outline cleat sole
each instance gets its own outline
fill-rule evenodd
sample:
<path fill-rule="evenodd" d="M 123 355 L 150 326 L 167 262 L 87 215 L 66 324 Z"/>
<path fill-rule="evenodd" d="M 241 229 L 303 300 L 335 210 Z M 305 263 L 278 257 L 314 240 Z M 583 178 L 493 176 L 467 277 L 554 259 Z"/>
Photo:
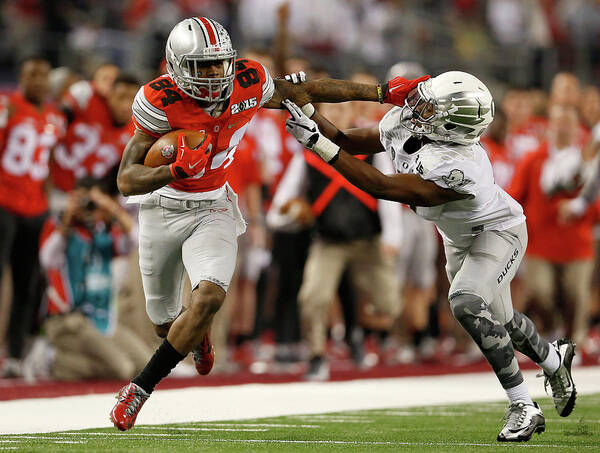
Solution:
<path fill-rule="evenodd" d="M 577 393 L 575 385 L 572 378 L 571 372 L 570 372 L 572 364 L 573 358 L 576 354 L 575 350 L 576 346 L 576 343 L 571 343 L 567 351 L 565 358 L 565 365 L 569 371 L 570 379 L 573 385 L 573 390 L 572 394 L 564 408 L 559 414 L 562 417 L 566 417 L 570 415 L 574 409 L 576 401 Z"/>

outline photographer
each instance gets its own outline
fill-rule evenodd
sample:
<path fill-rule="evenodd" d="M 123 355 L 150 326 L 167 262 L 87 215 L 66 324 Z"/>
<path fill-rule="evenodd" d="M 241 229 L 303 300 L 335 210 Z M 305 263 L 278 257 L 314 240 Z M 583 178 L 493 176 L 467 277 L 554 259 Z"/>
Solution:
<path fill-rule="evenodd" d="M 113 276 L 111 272 L 111 263 L 114 257 L 128 253 L 131 247 L 132 241 L 129 234 L 134 225 L 133 220 L 115 200 L 87 181 L 83 181 L 69 195 L 68 203 L 61 220 L 50 218 L 43 227 L 40 243 L 40 261 L 47 274 L 46 310 L 48 316 L 45 327 L 48 338 L 56 352 L 47 355 L 51 375 L 57 379 L 70 380 L 93 378 L 103 378 L 130 379 L 142 368 L 152 353 L 131 330 L 117 323 L 113 294 Z"/>

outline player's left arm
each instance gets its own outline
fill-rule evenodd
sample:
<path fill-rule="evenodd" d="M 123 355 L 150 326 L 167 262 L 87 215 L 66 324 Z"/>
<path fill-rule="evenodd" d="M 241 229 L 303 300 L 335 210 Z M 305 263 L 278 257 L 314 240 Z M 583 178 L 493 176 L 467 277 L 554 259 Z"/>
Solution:
<path fill-rule="evenodd" d="M 415 174 L 401 174 L 385 175 L 371 165 L 352 156 L 340 149 L 337 159 L 331 165 L 350 182 L 376 198 L 401 202 L 413 206 L 434 206 L 471 197 L 470 195 L 457 192 L 451 189 L 441 187 L 434 182 L 426 180 Z"/>
<path fill-rule="evenodd" d="M 319 79 L 299 84 L 294 84 L 283 79 L 274 79 L 275 89 L 272 99 L 263 107 L 278 109 L 282 108 L 281 102 L 285 99 L 290 99 L 300 106 L 308 103 L 319 102 L 334 103 L 355 100 L 379 102 L 377 85 L 372 85 L 333 79 Z"/>
<path fill-rule="evenodd" d="M 126 196 L 148 193 L 172 182 L 174 178 L 170 170 L 169 166 L 165 165 L 154 168 L 143 165 L 143 161 L 146 154 L 156 140 L 157 139 L 138 129 L 125 147 L 121 161 L 117 177 L 117 184 L 121 193 Z"/>
<path fill-rule="evenodd" d="M 378 85 L 359 83 L 344 80 L 330 79 L 320 79 L 299 83 L 293 83 L 284 79 L 274 79 L 275 88 L 272 98 L 263 107 L 281 109 L 281 102 L 285 99 L 293 100 L 299 106 L 309 103 L 316 102 L 335 103 L 349 101 L 367 101 L 403 105 L 408 93 L 422 81 L 426 80 L 430 77 L 426 75 L 412 80 L 397 77 L 383 84 Z"/>
<path fill-rule="evenodd" d="M 286 123 L 286 130 L 291 134 L 303 145 L 312 150 L 344 176 L 353 184 L 376 198 L 400 202 L 414 206 L 433 206 L 471 197 L 471 195 L 442 187 L 431 181 L 414 174 L 403 174 L 385 175 L 370 164 L 355 158 L 325 137 L 320 132 L 315 122 L 307 117 L 298 106 L 286 100 L 285 105 L 291 116 Z"/>

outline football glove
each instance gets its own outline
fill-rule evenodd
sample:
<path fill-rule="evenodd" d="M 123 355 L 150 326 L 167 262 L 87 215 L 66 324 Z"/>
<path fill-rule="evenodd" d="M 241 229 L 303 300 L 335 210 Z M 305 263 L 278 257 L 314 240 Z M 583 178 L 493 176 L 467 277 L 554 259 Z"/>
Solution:
<path fill-rule="evenodd" d="M 383 84 L 377 86 L 377 89 L 380 103 L 386 103 L 400 106 L 404 105 L 407 96 L 410 91 L 416 87 L 419 83 L 429 79 L 429 74 L 415 79 L 408 79 L 398 76 Z"/>
<path fill-rule="evenodd" d="M 287 74 L 284 76 L 285 80 L 294 84 L 299 84 L 305 82 L 307 77 L 305 72 L 304 71 L 300 71 L 295 73 Z"/>
<path fill-rule="evenodd" d="M 293 84 L 301 84 L 307 80 L 307 75 L 303 70 L 298 72 L 284 75 L 285 80 Z M 314 106 L 309 103 L 301 107 L 302 112 L 305 113 L 308 118 L 312 118 L 314 114 L 315 110 Z"/>
<path fill-rule="evenodd" d="M 291 116 L 286 121 L 286 130 L 297 139 L 298 142 L 307 148 L 312 150 L 320 156 L 324 160 L 329 163 L 333 163 L 337 158 L 339 153 L 339 147 L 321 134 L 316 123 L 312 120 L 294 103 L 288 99 L 283 101 L 283 106 L 287 109 Z"/>
<path fill-rule="evenodd" d="M 175 180 L 187 178 L 197 175 L 203 171 L 207 163 L 210 156 L 210 151 L 209 146 L 211 137 L 207 136 L 202 143 L 195 148 L 188 147 L 185 143 L 185 134 L 179 134 L 178 139 L 177 156 L 175 162 L 169 165 L 170 172 Z"/>

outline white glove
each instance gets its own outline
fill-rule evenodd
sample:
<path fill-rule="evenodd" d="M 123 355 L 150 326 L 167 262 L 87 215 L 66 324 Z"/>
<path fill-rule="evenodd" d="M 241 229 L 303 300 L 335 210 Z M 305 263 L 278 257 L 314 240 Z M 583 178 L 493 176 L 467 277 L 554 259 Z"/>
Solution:
<path fill-rule="evenodd" d="M 284 75 L 285 79 L 285 80 L 294 84 L 299 84 L 305 82 L 307 77 L 306 78 L 306 74 L 303 70 L 298 72 Z"/>
<path fill-rule="evenodd" d="M 286 130 L 297 139 L 298 142 L 307 148 L 312 150 L 320 156 L 324 160 L 329 163 L 336 159 L 339 153 L 340 148 L 335 144 L 321 134 L 316 123 L 312 120 L 294 103 L 288 99 L 283 101 L 283 106 L 287 109 L 291 116 L 286 122 Z"/>
<path fill-rule="evenodd" d="M 293 84 L 300 84 L 306 81 L 307 79 L 306 73 L 304 71 L 300 71 L 295 73 L 287 74 L 284 76 L 285 80 Z M 302 112 L 304 112 L 308 118 L 312 118 L 314 114 L 315 110 L 314 106 L 309 103 L 301 107 Z"/>

